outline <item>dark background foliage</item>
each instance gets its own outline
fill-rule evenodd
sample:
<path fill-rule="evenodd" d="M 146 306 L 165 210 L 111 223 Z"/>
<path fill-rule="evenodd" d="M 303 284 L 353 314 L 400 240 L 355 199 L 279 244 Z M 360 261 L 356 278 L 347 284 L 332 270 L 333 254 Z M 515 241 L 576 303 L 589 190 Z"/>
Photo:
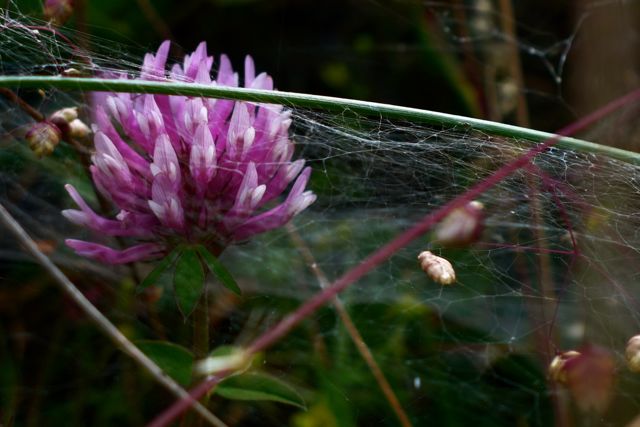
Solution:
<path fill-rule="evenodd" d="M 76 0 L 74 14 L 66 26 L 88 50 L 108 54 L 113 45 L 114 68 L 120 66 L 119 54 L 140 58 L 168 38 L 175 42 L 172 55 L 178 58 L 204 40 L 212 54 L 226 53 L 241 74 L 244 55 L 252 54 L 259 71 L 267 71 L 281 90 L 369 100 L 489 119 L 552 131 L 638 85 L 640 2 L 514 1 L 512 14 L 501 1 L 412 1 L 158 0 Z M 0 264 L 0 424 L 23 426 L 52 425 L 142 425 L 173 400 L 114 349 L 58 291 L 6 236 Z M 410 300 L 384 304 L 355 303 L 348 308 L 410 412 L 415 425 L 550 425 L 554 421 L 545 376 L 538 361 L 498 346 L 503 357 L 484 371 L 466 349 L 489 341 L 489 331 L 442 320 L 433 309 Z M 270 404 L 214 403 L 213 409 L 232 425 L 280 425 L 285 422 L 301 427 L 327 425 L 397 425 L 393 414 L 379 394 L 367 368 L 351 346 L 333 310 L 327 309 L 266 355 L 271 371 L 292 378 L 313 405 L 306 414 L 289 407 Z M 157 303 L 153 295 L 136 296 L 131 281 L 118 283 L 103 270 L 96 273 L 82 265 L 66 265 L 69 276 L 131 338 L 160 338 L 157 315 L 170 326 L 161 337 L 176 342 L 189 342 L 190 326 L 161 298 L 155 313 L 148 306 Z M 0 163 L 12 181 L 1 181 L 3 197 L 17 202 L 24 211 L 54 215 L 62 204 L 64 179 L 52 177 L 46 169 L 31 169 L 4 153 Z M 286 313 L 298 305 L 298 299 L 266 297 L 250 294 L 241 301 L 227 294 L 213 305 L 216 344 L 231 343 L 252 321 L 250 313 Z M 600 142 L 634 150 L 640 143 L 633 127 L 606 126 L 597 133 Z M 274 285 L 282 283 L 290 269 L 290 253 L 273 253 L 261 279 Z M 42 19 L 42 9 L 39 1 L 19 0 L 5 5 L 12 12 Z M 383 228 L 351 253 L 352 264 L 392 235 Z M 493 277 L 481 267 L 467 273 L 479 288 L 491 289 Z M 49 161 L 70 168 L 71 151 L 63 147 Z M 611 417 L 628 421 L 635 412 L 627 406 Z M 54 245 L 68 225 L 57 223 L 53 239 L 41 241 Z M 339 240 L 351 240 L 351 224 L 336 230 Z M 358 174 L 365 166 L 344 163 L 343 170 Z M 414 377 L 430 378 L 421 390 L 414 382 Z M 250 259 L 241 268 L 256 268 Z M 52 203 L 45 209 L 38 202 Z M 399 286 L 411 287 L 399 279 Z"/>

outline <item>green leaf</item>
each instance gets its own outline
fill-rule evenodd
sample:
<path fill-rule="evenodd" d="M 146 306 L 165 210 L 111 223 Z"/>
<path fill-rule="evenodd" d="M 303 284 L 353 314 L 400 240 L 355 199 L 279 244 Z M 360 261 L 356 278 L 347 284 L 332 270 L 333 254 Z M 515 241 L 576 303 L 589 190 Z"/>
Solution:
<path fill-rule="evenodd" d="M 182 250 L 182 246 L 177 246 L 166 256 L 159 262 L 156 266 L 145 278 L 138 287 L 138 293 L 140 292 L 149 286 L 155 284 L 158 280 L 161 275 L 169 268 L 172 266 L 175 260 Z"/>
<path fill-rule="evenodd" d="M 281 380 L 265 373 L 253 372 L 231 377 L 221 382 L 215 390 L 215 393 L 223 397 L 235 400 L 270 401 L 274 401 L 291 405 L 298 407 L 302 409 L 306 409 L 306 405 L 303 398 L 300 395 L 292 386 Z"/>
<path fill-rule="evenodd" d="M 193 311 L 198 301 L 201 296 L 204 285 L 204 273 L 198 256 L 195 249 L 188 248 L 183 250 L 181 255 L 177 262 L 174 275 L 174 290 L 177 303 L 180 310 L 186 318 Z"/>
<path fill-rule="evenodd" d="M 224 266 L 221 262 L 202 245 L 198 245 L 197 248 L 198 252 L 205 262 L 210 270 L 222 283 L 226 288 L 240 296 L 241 294 L 241 290 L 229 271 Z"/>
<path fill-rule="evenodd" d="M 141 340 L 134 343 L 167 374 L 183 386 L 189 385 L 191 381 L 194 358 L 193 354 L 185 348 L 176 344 L 164 341 Z"/>

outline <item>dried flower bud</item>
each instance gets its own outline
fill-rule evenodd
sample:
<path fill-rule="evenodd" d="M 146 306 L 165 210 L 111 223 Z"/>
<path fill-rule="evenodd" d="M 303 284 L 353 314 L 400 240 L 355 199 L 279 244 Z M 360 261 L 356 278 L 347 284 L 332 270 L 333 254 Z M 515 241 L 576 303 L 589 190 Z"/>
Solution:
<path fill-rule="evenodd" d="M 44 4 L 43 13 L 46 19 L 47 19 L 56 25 L 63 25 L 71 16 L 73 12 L 73 0 L 45 0 Z"/>
<path fill-rule="evenodd" d="M 52 123 L 48 122 L 38 122 L 26 133 L 26 139 L 32 151 L 39 157 L 51 154 L 60 141 L 61 133 L 58 127 Z"/>
<path fill-rule="evenodd" d="M 70 107 L 68 108 L 64 108 L 55 112 L 50 116 L 50 120 L 55 122 L 59 120 L 64 122 L 69 123 L 78 118 L 78 111 L 77 107 Z"/>
<path fill-rule="evenodd" d="M 443 258 L 435 255 L 429 251 L 423 251 L 417 256 L 421 267 L 433 281 L 443 285 L 449 285 L 454 283 L 456 279 L 454 270 L 450 262 Z"/>
<path fill-rule="evenodd" d="M 640 373 L 640 335 L 635 335 L 628 340 L 626 347 L 625 354 L 627 362 L 627 366 L 629 370 L 636 373 Z"/>
<path fill-rule="evenodd" d="M 548 369 L 549 377 L 554 381 L 561 384 L 566 385 L 567 381 L 567 377 L 565 367 L 567 361 L 579 356 L 581 356 L 579 352 L 571 350 L 563 353 L 557 354 L 551 362 Z"/>
<path fill-rule="evenodd" d="M 441 244 L 447 247 L 457 247 L 466 246 L 474 242 L 480 237 L 483 227 L 483 213 L 484 205 L 478 201 L 472 201 L 463 207 L 454 210 L 439 224 L 435 230 L 435 239 Z"/>
<path fill-rule="evenodd" d="M 49 121 L 57 126 L 58 128 L 64 136 L 69 136 L 77 138 L 85 138 L 91 133 L 90 128 L 78 118 L 78 111 L 77 107 L 71 107 L 62 109 L 55 112 L 49 117 Z"/>
<path fill-rule="evenodd" d="M 85 123 L 78 119 L 74 119 L 69 124 L 69 128 L 68 132 L 71 137 L 78 138 L 85 138 L 89 135 L 91 131 L 89 127 Z"/>
<path fill-rule="evenodd" d="M 602 414 L 607 408 L 611 400 L 615 377 L 615 363 L 610 353 L 604 348 L 589 345 L 585 347 L 579 352 L 567 352 L 556 357 L 549 368 L 550 374 L 557 382 L 566 386 L 577 405 L 583 411 L 594 411 Z M 559 356 L 560 360 L 556 361 Z"/>

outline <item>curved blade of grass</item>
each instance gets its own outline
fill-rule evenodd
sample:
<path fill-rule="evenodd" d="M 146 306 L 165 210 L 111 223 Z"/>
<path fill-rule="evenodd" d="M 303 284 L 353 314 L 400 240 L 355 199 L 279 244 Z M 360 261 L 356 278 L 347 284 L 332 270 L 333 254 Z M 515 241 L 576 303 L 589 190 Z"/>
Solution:
<path fill-rule="evenodd" d="M 37 88 L 41 89 L 54 88 L 68 90 L 124 92 L 208 97 L 281 104 L 292 107 L 300 107 L 342 112 L 349 111 L 364 115 L 400 119 L 452 127 L 461 126 L 499 136 L 542 142 L 554 137 L 555 134 L 485 120 L 419 109 L 372 102 L 290 92 L 285 92 L 205 85 L 192 83 L 113 79 L 85 78 L 54 76 L 0 76 L 0 88 Z M 601 154 L 635 164 L 640 164 L 640 154 L 569 137 L 559 137 L 556 146 L 577 151 Z"/>
<path fill-rule="evenodd" d="M 48 273 L 60 287 L 63 292 L 80 307 L 83 312 L 96 326 L 106 336 L 122 351 L 130 357 L 160 384 L 178 398 L 184 409 L 191 407 L 213 426 L 226 427 L 224 423 L 199 402 L 170 377 L 152 360 L 136 346 L 91 303 L 67 277 L 38 247 L 34 241 L 6 209 L 1 203 L 0 205 L 0 222 L 4 224 L 22 245 Z"/>

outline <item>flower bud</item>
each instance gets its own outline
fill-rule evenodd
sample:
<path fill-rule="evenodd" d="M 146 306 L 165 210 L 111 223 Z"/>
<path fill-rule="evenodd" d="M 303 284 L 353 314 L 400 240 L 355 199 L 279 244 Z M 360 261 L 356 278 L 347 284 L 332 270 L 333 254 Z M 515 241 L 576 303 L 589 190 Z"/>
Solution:
<path fill-rule="evenodd" d="M 435 228 L 435 240 L 446 247 L 464 247 L 476 241 L 482 233 L 484 216 L 483 211 L 484 207 L 482 203 L 478 201 L 472 201 L 460 208 L 455 209 Z"/>
<path fill-rule="evenodd" d="M 579 352 L 571 350 L 563 353 L 557 354 L 551 362 L 548 369 L 549 377 L 554 381 L 561 384 L 566 385 L 567 381 L 567 377 L 565 368 L 567 361 L 579 356 L 581 356 Z"/>
<path fill-rule="evenodd" d="M 251 358 L 242 348 L 224 346 L 214 351 L 210 356 L 195 363 L 193 370 L 195 375 L 203 376 L 214 375 L 219 373 L 228 371 L 237 372 L 245 372 L 250 366 L 251 362 Z"/>
<path fill-rule="evenodd" d="M 454 283 L 456 279 L 454 270 L 450 262 L 443 258 L 435 255 L 429 251 L 423 251 L 417 256 L 421 267 L 433 281 L 443 285 L 449 285 Z"/>
<path fill-rule="evenodd" d="M 69 128 L 68 132 L 71 137 L 78 138 L 85 138 L 89 135 L 91 131 L 89 127 L 83 122 L 79 119 L 74 119 L 69 124 Z"/>
<path fill-rule="evenodd" d="M 636 373 L 640 373 L 640 335 L 635 335 L 628 340 L 625 351 L 625 355 L 627 362 L 627 366 L 629 370 Z"/>
<path fill-rule="evenodd" d="M 57 126 L 58 128 L 64 136 L 70 136 L 76 138 L 85 138 L 90 134 L 90 130 L 88 126 L 78 118 L 78 111 L 77 107 L 71 107 L 62 109 L 55 112 L 49 117 L 49 121 Z"/>
<path fill-rule="evenodd" d="M 58 127 L 52 123 L 48 122 L 38 122 L 26 133 L 26 139 L 32 151 L 39 157 L 50 155 L 54 150 L 60 141 L 61 133 Z"/>
<path fill-rule="evenodd" d="M 64 108 L 55 112 L 50 116 L 50 120 L 56 122 L 54 121 L 60 120 L 69 123 L 78 118 L 78 111 L 77 107 L 71 107 L 67 108 Z"/>
<path fill-rule="evenodd" d="M 45 0 L 43 9 L 43 13 L 46 19 L 47 19 L 56 25 L 63 25 L 71 16 L 73 12 L 73 0 Z"/>
<path fill-rule="evenodd" d="M 611 354 L 607 350 L 600 347 L 590 345 L 583 348 L 580 352 L 572 351 L 564 353 L 556 357 L 551 363 L 549 370 L 551 377 L 559 383 L 566 386 L 577 406 L 583 411 L 594 411 L 602 414 L 607 408 L 612 398 L 615 378 L 615 364 Z"/>

